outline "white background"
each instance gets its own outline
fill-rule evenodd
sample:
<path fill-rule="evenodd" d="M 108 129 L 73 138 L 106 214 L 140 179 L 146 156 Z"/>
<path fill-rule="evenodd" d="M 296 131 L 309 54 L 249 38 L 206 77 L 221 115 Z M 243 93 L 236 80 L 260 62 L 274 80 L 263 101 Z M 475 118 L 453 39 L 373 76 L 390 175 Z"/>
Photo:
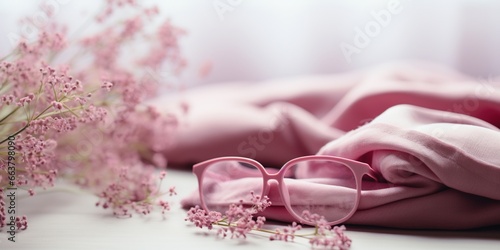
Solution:
<path fill-rule="evenodd" d="M 360 53 L 353 55 L 352 62 L 348 64 L 339 47 L 343 42 L 353 44 L 357 27 L 363 30 L 368 23 L 374 19 L 370 12 L 385 10 L 390 0 L 353 0 L 349 1 L 319 0 L 312 2 L 304 0 L 271 1 L 266 0 L 167 0 L 158 2 L 165 17 L 170 17 L 177 25 L 186 29 L 189 33 L 183 40 L 183 50 L 190 63 L 189 69 L 184 75 L 185 84 L 189 85 L 198 83 L 245 80 L 259 80 L 300 75 L 336 73 L 383 63 L 404 60 L 421 60 L 442 63 L 471 75 L 485 77 L 492 75 L 500 75 L 500 14 L 500 2 L 493 0 L 398 0 L 401 10 L 398 14 L 392 15 L 390 23 L 380 31 Z M 22 33 L 15 22 L 22 16 L 36 16 L 38 4 L 29 4 L 43 1 L 15 1 L 0 0 L 0 54 L 4 54 L 12 48 L 8 38 L 9 33 Z M 60 9 L 55 16 L 74 27 L 80 27 L 100 6 L 98 1 L 46 0 L 60 2 Z M 214 8 L 214 2 L 227 3 L 225 1 L 237 3 L 221 17 Z M 207 62 L 212 62 L 212 72 L 208 78 L 200 79 L 197 75 L 198 69 Z M 84 32 L 97 28 L 92 25 L 84 25 L 84 29 L 77 32 Z M 147 3 L 156 1 L 140 1 Z"/>

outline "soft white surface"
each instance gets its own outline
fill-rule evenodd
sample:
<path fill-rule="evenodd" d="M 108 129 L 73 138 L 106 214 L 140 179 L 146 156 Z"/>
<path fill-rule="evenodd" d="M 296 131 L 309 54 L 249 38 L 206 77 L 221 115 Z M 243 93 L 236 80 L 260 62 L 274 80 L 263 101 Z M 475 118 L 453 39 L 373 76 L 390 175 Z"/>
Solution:
<path fill-rule="evenodd" d="M 164 221 L 159 213 L 142 218 L 138 216 L 130 219 L 119 219 L 111 216 L 110 212 L 93 206 L 96 200 L 94 196 L 80 193 L 61 191 L 52 191 L 19 201 L 18 205 L 20 213 L 29 215 L 29 230 L 16 234 L 17 243 L 8 242 L 5 232 L 0 233 L 0 249 L 45 249 L 49 250 L 64 249 L 211 249 L 223 250 L 228 249 L 310 249 L 307 241 L 299 239 L 294 243 L 269 241 L 265 236 L 253 235 L 246 240 L 217 239 L 214 234 L 194 227 L 183 221 L 187 212 L 179 207 L 179 200 L 193 191 L 196 187 L 196 178 L 189 171 L 169 170 L 164 187 L 167 188 L 173 184 L 177 187 L 179 195 L 173 199 L 175 203 Z M 453 232 L 443 231 L 414 231 L 374 228 L 348 227 L 347 235 L 353 239 L 352 250 L 363 249 L 486 249 L 499 249 L 500 243 L 500 228 L 496 229 Z"/>

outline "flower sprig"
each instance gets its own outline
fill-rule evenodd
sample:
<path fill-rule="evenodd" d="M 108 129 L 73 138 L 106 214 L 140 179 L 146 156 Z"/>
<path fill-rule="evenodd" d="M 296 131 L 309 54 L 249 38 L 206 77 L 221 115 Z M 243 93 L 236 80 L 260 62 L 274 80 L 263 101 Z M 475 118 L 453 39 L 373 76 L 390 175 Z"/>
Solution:
<path fill-rule="evenodd" d="M 144 215 L 150 214 L 155 204 L 160 207 L 162 214 L 170 210 L 170 203 L 159 198 L 167 194 L 170 196 L 176 195 L 175 186 L 170 187 L 167 193 L 161 193 L 161 186 L 167 172 L 164 171 L 160 173 L 158 186 L 156 189 L 152 189 L 155 182 L 153 179 L 151 185 L 147 183 L 140 183 L 148 187 L 147 189 L 130 189 L 129 185 L 137 185 L 139 182 L 134 179 L 129 179 L 131 176 L 124 174 L 120 175 L 120 181 L 112 183 L 97 196 L 101 199 L 95 205 L 104 209 L 111 208 L 115 216 L 124 217 L 131 217 L 133 212 Z"/>
<path fill-rule="evenodd" d="M 101 29 L 92 34 L 82 34 L 67 39 L 67 28 L 55 19 L 53 9 L 41 6 L 40 11 L 48 17 L 47 23 L 38 29 L 38 39 L 22 39 L 8 55 L 0 55 L 0 197 L 7 188 L 13 187 L 32 196 L 39 190 L 53 187 L 58 179 L 70 180 L 98 197 L 98 207 L 112 210 L 116 216 L 130 216 L 134 213 L 149 214 L 156 206 L 163 213 L 171 208 L 169 202 L 161 198 L 165 195 L 175 195 L 175 188 L 171 187 L 166 194 L 159 191 L 165 172 L 158 177 L 156 169 L 166 167 L 167 159 L 160 153 L 170 142 L 170 138 L 177 125 L 176 116 L 162 113 L 144 103 L 160 91 L 161 83 L 150 75 L 165 66 L 175 77 L 186 64 L 180 52 L 179 38 L 184 34 L 183 30 L 173 25 L 170 20 L 164 20 L 155 30 L 153 25 L 159 17 L 159 7 L 145 7 L 133 0 L 107 0 L 103 9 L 94 20 Z M 4 227 L 7 215 L 5 202 L 0 202 L 0 228 Z M 19 217 L 17 230 L 27 229 L 26 217 Z M 135 44 L 146 50 L 141 53 L 129 53 L 137 49 Z M 131 11 L 132 15 L 120 16 L 120 10 Z M 7 169 L 15 164 L 15 173 Z M 12 152 L 16 157 L 7 158 Z M 8 180 L 15 177 L 15 181 Z"/>
<path fill-rule="evenodd" d="M 297 237 L 308 239 L 312 248 L 345 250 L 350 249 L 352 241 L 349 237 L 345 235 L 345 226 L 329 226 L 324 217 L 316 214 L 311 214 L 308 210 L 304 211 L 303 215 L 307 220 L 315 222 L 315 228 L 313 233 L 299 234 L 298 231 L 302 229 L 301 225 L 295 222 L 288 226 L 271 230 L 264 228 L 266 218 L 263 216 L 255 216 L 263 211 L 272 204 L 267 196 L 262 197 L 251 192 L 252 197 L 251 202 L 252 206 L 245 205 L 244 201 L 240 200 L 239 204 L 231 204 L 224 214 L 216 211 L 207 211 L 197 206 L 190 208 L 187 212 L 187 216 L 185 220 L 190 222 L 201 229 L 205 228 L 211 230 L 217 226 L 217 236 L 223 238 L 230 237 L 231 239 L 236 238 L 246 238 L 249 233 L 253 231 L 261 232 L 270 234 L 269 240 L 292 241 Z"/>

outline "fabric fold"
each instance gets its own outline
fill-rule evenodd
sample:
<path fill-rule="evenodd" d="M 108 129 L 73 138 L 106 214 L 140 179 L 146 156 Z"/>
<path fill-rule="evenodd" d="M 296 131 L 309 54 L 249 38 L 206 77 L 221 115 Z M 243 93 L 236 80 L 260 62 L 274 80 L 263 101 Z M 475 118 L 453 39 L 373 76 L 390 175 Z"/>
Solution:
<path fill-rule="evenodd" d="M 184 116 L 175 141 L 164 153 L 172 164 L 185 165 L 214 157 L 231 155 L 254 158 L 267 167 L 278 167 L 294 157 L 313 154 L 337 156 L 368 163 L 381 177 L 379 181 L 364 180 L 361 200 L 357 212 L 346 222 L 352 224 L 405 228 L 462 229 L 496 225 L 500 224 L 500 83 L 493 81 L 478 81 L 447 69 L 417 64 L 402 64 L 331 76 L 302 78 L 254 85 L 249 84 L 212 86 L 186 93 L 183 98 L 189 104 L 189 112 Z M 263 213 L 269 218 L 287 221 L 292 220 L 284 207 L 276 186 L 272 186 L 269 195 L 273 205 Z M 290 183 L 290 189 L 301 196 L 310 195 L 309 200 L 319 199 L 317 186 L 305 184 L 312 173 L 296 174 L 296 181 Z M 240 185 L 260 185 L 257 178 L 244 183 L 236 181 L 226 183 L 216 191 L 222 199 L 228 199 L 228 195 L 236 196 L 249 189 Z M 200 203 L 196 190 L 191 196 L 184 199 L 182 204 L 187 207 Z M 161 103 L 156 103 L 160 107 L 172 107 Z M 298 198 L 290 203 L 300 202 Z"/>

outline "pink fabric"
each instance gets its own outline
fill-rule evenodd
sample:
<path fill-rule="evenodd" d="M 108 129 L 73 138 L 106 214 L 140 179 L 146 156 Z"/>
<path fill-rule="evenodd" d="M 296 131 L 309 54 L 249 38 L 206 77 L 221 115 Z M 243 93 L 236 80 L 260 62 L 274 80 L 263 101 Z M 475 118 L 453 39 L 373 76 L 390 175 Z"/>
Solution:
<path fill-rule="evenodd" d="M 176 140 L 165 153 L 172 165 L 184 165 L 219 156 L 235 155 L 255 158 L 266 166 L 278 166 L 297 156 L 315 154 L 334 155 L 366 162 L 386 180 L 363 190 L 360 206 L 348 223 L 353 224 L 408 228 L 461 229 L 500 224 L 500 85 L 498 81 L 480 81 L 435 65 L 403 63 L 339 75 L 308 77 L 255 84 L 234 83 L 207 86 L 189 91 L 183 97 L 189 106 L 189 111 L 182 119 Z M 270 195 L 273 206 L 265 211 L 267 217 L 286 221 L 290 221 L 274 187 Z M 182 200 L 185 207 L 199 203 L 198 193 Z M 313 197 L 316 191 L 297 181 L 297 186 Z M 238 185 L 233 183 L 227 191 L 238 192 Z M 298 179 L 307 177 L 308 173 L 303 173 Z M 161 107 L 172 106 L 158 103 Z"/>

